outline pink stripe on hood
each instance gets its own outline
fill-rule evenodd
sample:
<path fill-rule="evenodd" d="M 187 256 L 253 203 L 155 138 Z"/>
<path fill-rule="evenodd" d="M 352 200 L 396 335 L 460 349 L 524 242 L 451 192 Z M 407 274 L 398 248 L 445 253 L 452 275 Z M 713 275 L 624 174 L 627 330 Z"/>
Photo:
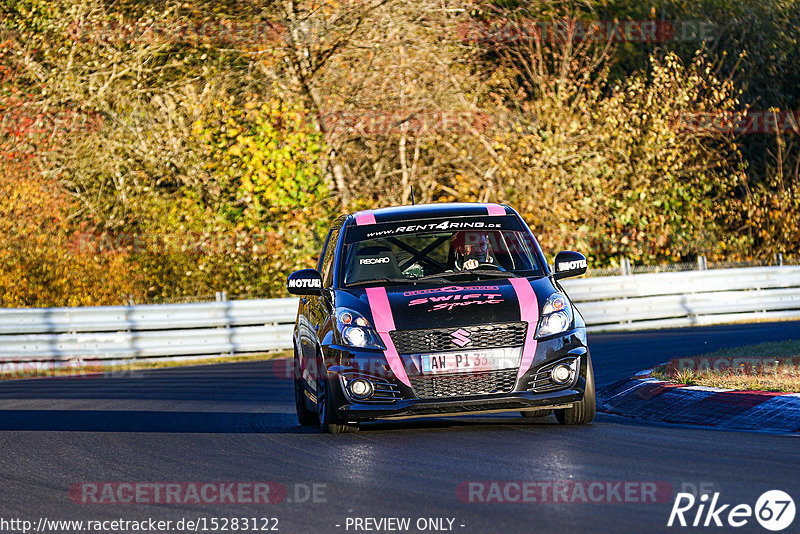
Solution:
<path fill-rule="evenodd" d="M 395 375 L 401 382 L 410 387 L 411 385 L 402 361 L 390 337 L 389 332 L 395 330 L 395 326 L 391 309 L 387 294 L 385 288 L 381 287 L 376 287 L 372 288 L 367 288 L 366 292 L 375 327 L 386 348 L 384 354 L 388 364 Z"/>
<path fill-rule="evenodd" d="M 535 337 L 535 332 L 538 324 L 539 312 L 538 301 L 529 281 L 525 278 L 511 278 L 509 280 L 513 287 L 518 299 L 520 310 L 520 319 L 528 323 L 519 370 L 517 378 L 521 378 L 531 367 L 535 355 L 537 344 Z"/>

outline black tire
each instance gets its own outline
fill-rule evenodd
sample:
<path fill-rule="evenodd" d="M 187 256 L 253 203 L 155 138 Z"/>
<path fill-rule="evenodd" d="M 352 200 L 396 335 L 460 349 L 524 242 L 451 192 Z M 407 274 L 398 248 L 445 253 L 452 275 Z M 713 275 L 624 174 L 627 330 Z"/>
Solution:
<path fill-rule="evenodd" d="M 523 417 L 528 418 L 539 418 L 546 417 L 550 416 L 553 412 L 553 410 L 545 409 L 540 410 L 531 410 L 521 411 L 520 413 Z"/>
<path fill-rule="evenodd" d="M 294 391 L 297 417 L 300 424 L 305 426 L 318 425 L 319 421 L 317 413 L 307 408 L 305 400 L 305 382 L 302 377 L 300 370 L 299 359 L 295 350 L 294 367 Z"/>
<path fill-rule="evenodd" d="M 596 410 L 596 403 L 595 386 L 593 370 L 591 359 L 587 354 L 587 367 L 586 386 L 583 399 L 575 404 L 570 408 L 555 410 L 556 418 L 560 424 L 567 425 L 582 425 L 590 423 L 594 418 Z"/>
<path fill-rule="evenodd" d="M 318 414 L 318 419 L 321 430 L 326 433 L 337 434 L 357 432 L 359 428 L 358 424 L 348 422 L 339 417 L 334 408 L 328 379 L 320 378 L 318 382 L 317 398 Z"/>

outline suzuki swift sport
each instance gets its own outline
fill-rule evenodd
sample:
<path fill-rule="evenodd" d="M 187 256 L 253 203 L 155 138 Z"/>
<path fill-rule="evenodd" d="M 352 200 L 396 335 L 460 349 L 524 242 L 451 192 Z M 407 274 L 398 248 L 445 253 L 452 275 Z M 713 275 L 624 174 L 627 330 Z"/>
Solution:
<path fill-rule="evenodd" d="M 288 292 L 301 296 L 294 334 L 294 384 L 297 415 L 301 425 L 319 424 L 325 432 L 338 433 L 357 430 L 360 422 L 384 419 L 517 411 L 530 418 L 554 413 L 561 424 L 587 424 L 595 415 L 594 380 L 584 321 L 557 280 L 586 272 L 586 257 L 570 250 L 557 254 L 552 272 L 536 239 L 518 213 L 507 205 L 456 203 L 395 207 L 363 211 L 338 218 L 329 231 L 317 269 L 305 269 L 289 275 Z"/>

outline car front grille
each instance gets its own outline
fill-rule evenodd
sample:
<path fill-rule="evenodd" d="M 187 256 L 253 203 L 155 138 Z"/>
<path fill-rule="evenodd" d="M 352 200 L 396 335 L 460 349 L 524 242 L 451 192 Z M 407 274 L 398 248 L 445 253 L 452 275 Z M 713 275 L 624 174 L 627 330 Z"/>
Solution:
<path fill-rule="evenodd" d="M 487 325 L 415 330 L 394 331 L 389 334 L 399 354 L 412 354 L 444 351 L 512 347 L 523 346 L 525 338 L 527 323 L 522 322 Z M 463 331 L 453 336 L 459 330 Z M 465 338 L 468 342 L 462 343 Z M 455 342 L 459 340 L 462 344 Z"/>
<path fill-rule="evenodd" d="M 436 376 L 426 376 L 411 378 L 411 384 L 415 394 L 421 399 L 435 399 L 471 396 L 499 393 L 508 393 L 512 391 L 516 382 L 517 369 L 511 370 L 491 371 L 475 373 L 461 373 Z"/>

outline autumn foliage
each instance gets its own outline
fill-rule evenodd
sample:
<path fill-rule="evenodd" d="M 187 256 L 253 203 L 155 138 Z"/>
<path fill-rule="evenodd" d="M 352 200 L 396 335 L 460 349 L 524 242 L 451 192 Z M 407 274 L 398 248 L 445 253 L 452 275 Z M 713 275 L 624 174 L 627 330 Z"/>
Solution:
<path fill-rule="evenodd" d="M 699 114 L 797 109 L 798 9 L 797 1 L 773 0 L 760 4 L 754 19 L 745 1 L 701 1 L 697 5 L 661 0 L 652 6 L 634 2 L 405 2 L 392 0 L 260 2 L 105 2 L 98 0 L 3 0 L 0 54 L 0 303 L 4 306 L 43 306 L 157 302 L 195 298 L 223 291 L 239 296 L 282 296 L 287 272 L 314 264 L 328 225 L 340 212 L 409 202 L 413 184 L 417 202 L 468 201 L 506 202 L 518 209 L 538 234 L 548 255 L 567 248 L 585 252 L 594 267 L 615 265 L 624 257 L 638 263 L 687 262 L 702 254 L 713 260 L 748 260 L 800 253 L 800 145 L 794 132 L 750 134 L 687 127 L 682 118 Z M 570 34 L 582 20 L 700 20 L 722 28 L 714 41 L 596 39 Z M 546 36 L 529 29 L 545 22 L 562 33 Z"/>

